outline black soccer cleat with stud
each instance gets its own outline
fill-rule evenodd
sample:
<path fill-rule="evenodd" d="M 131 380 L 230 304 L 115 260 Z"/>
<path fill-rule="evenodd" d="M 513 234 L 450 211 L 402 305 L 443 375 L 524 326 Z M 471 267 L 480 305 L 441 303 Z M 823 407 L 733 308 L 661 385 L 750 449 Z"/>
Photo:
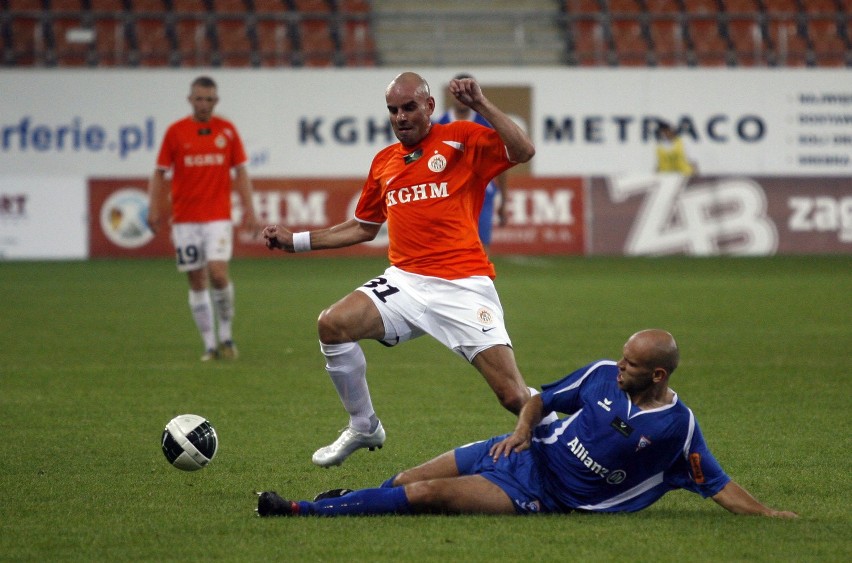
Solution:
<path fill-rule="evenodd" d="M 258 492 L 258 505 L 256 511 L 260 517 L 281 516 L 293 516 L 298 514 L 299 508 L 298 503 L 281 498 L 275 491 L 268 491 L 266 492 Z"/>

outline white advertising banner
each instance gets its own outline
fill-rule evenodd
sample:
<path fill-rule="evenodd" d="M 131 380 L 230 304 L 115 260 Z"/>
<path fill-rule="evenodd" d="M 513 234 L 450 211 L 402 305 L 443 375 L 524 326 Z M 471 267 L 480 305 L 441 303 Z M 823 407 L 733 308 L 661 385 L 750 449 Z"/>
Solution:
<path fill-rule="evenodd" d="M 70 176 L 44 176 L 0 175 L 0 260 L 31 259 L 84 259 L 89 255 L 87 194 L 88 190 L 85 178 Z"/>
<path fill-rule="evenodd" d="M 660 119 L 678 126 L 690 157 L 696 161 L 701 175 L 852 176 L 852 75 L 845 69 L 644 69 L 490 68 L 475 69 L 415 68 L 431 83 L 440 113 L 445 107 L 444 85 L 458 70 L 472 71 L 488 95 L 530 131 L 538 150 L 530 165 L 517 172 L 539 176 L 623 175 L 652 172 L 655 164 L 654 132 Z M 0 75 L 0 170 L 7 174 L 41 174 L 125 177 L 151 174 L 165 127 L 191 111 L 187 99 L 190 82 L 199 74 L 209 74 L 219 83 L 219 113 L 235 122 L 250 154 L 252 174 L 267 177 L 364 177 L 375 152 L 394 141 L 383 100 L 384 88 L 400 69 L 182 69 L 6 70 Z"/>

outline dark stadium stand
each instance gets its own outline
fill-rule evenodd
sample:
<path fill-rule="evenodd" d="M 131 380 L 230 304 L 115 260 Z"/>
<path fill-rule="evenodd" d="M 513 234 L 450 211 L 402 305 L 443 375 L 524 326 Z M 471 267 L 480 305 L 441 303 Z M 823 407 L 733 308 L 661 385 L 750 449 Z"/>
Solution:
<path fill-rule="evenodd" d="M 4 67 L 137 67 L 166 66 L 179 67 L 374 66 L 381 65 L 380 44 L 375 34 L 375 16 L 369 0 L 0 0 L 0 54 Z M 556 0 L 551 17 L 560 23 L 560 33 L 564 35 L 565 64 L 573 66 L 822 66 L 827 67 L 852 66 L 852 0 Z"/>

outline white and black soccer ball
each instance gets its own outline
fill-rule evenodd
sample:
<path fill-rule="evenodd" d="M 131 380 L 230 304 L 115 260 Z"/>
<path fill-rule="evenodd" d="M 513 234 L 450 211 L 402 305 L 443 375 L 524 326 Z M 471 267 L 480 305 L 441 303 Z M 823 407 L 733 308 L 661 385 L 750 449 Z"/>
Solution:
<path fill-rule="evenodd" d="M 204 468 L 215 457 L 218 447 L 218 436 L 210 422 L 203 417 L 192 414 L 184 414 L 174 417 L 166 426 L 162 435 L 162 449 L 166 458 L 174 467 L 186 471 L 194 471 Z"/>

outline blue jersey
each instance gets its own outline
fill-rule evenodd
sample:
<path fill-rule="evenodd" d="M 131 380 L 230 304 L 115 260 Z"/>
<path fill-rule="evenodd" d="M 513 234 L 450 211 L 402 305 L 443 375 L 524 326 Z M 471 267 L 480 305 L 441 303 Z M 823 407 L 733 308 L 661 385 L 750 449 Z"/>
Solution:
<path fill-rule="evenodd" d="M 683 488 L 707 497 L 717 494 L 730 480 L 708 449 L 692 411 L 679 401 L 676 393 L 671 404 L 648 410 L 639 410 L 617 384 L 618 367 L 611 361 L 600 361 L 573 372 L 557 382 L 543 386 L 542 396 L 545 412 L 556 411 L 570 416 L 536 428 L 530 450 L 538 468 L 544 496 L 541 500 L 548 510 L 562 511 L 573 509 L 608 512 L 641 510 L 652 504 L 668 491 Z"/>

